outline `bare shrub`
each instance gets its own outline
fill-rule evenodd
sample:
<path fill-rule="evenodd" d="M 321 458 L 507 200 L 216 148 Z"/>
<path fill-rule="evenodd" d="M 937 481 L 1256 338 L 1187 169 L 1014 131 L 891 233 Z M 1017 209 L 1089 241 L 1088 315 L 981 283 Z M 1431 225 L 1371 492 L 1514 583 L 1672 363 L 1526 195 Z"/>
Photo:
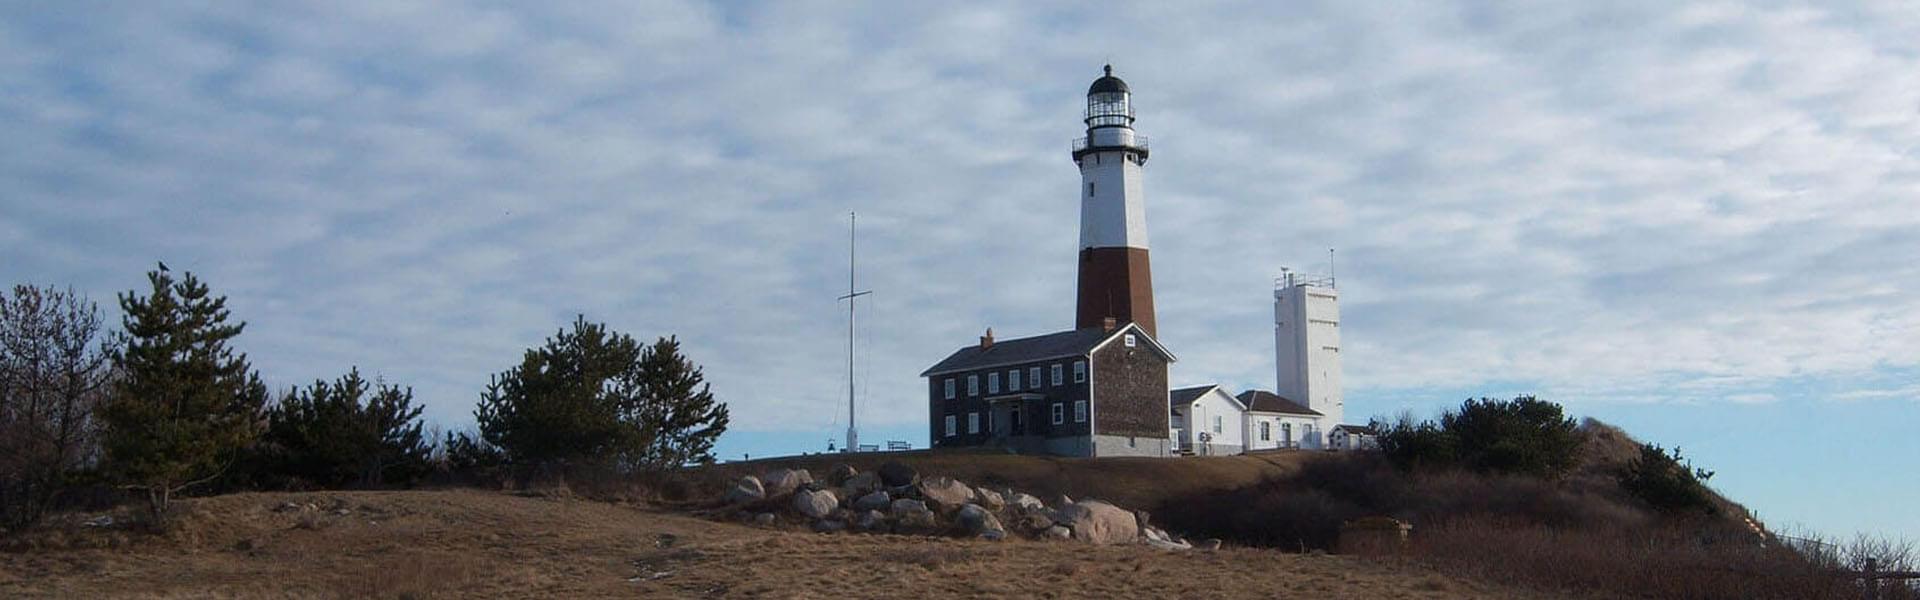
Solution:
<path fill-rule="evenodd" d="M 97 456 L 97 431 L 95 412 L 110 373 L 97 305 L 70 291 L 17 285 L 10 295 L 0 295 L 0 532 L 20 529 L 37 522 L 65 491 L 74 485 L 77 473 L 93 464 Z"/>

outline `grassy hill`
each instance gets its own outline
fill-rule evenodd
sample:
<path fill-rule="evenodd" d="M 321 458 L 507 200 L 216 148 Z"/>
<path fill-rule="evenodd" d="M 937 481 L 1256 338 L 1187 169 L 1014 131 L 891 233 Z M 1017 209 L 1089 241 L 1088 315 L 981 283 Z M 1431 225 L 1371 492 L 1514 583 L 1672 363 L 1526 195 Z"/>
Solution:
<path fill-rule="evenodd" d="M 1472 598 L 1559 598 L 1568 596 L 1476 582 L 1412 564 L 1238 547 L 1211 553 L 1168 553 L 1141 546 L 1105 547 L 1014 540 L 998 542 L 900 536 L 824 535 L 709 521 L 657 509 L 558 496 L 532 496 L 473 490 L 393 492 L 249 493 L 183 501 L 185 514 L 171 533 L 155 536 L 77 524 L 77 516 L 0 553 L 0 597 L 11 598 L 469 598 L 667 598 L 1088 597 L 1263 597 L 1455 599 Z"/>

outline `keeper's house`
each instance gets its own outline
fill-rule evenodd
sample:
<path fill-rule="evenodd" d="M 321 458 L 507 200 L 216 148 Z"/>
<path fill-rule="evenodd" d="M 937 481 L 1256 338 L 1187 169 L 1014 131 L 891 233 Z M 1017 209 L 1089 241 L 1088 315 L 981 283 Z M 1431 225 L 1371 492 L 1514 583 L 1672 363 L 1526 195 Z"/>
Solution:
<path fill-rule="evenodd" d="M 1109 320 L 1101 326 L 996 342 L 990 329 L 977 345 L 961 348 L 922 373 L 929 383 L 930 438 L 934 448 L 1001 447 L 1025 454 L 1050 454 L 1068 456 L 1168 456 L 1171 452 L 1168 395 L 1168 366 L 1176 359 L 1138 324 Z"/>

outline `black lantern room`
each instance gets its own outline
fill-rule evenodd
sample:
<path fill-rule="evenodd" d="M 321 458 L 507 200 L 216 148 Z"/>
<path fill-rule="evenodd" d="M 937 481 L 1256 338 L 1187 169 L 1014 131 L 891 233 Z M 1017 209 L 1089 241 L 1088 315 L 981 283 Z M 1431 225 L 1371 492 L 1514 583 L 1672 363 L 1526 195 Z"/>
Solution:
<path fill-rule="evenodd" d="M 1130 90 L 1124 81 L 1112 75 L 1112 66 L 1107 64 L 1104 68 L 1105 75 L 1093 82 L 1089 89 L 1085 117 L 1085 122 L 1090 130 L 1103 127 L 1131 127 L 1134 120 L 1134 115 L 1130 100 Z"/>

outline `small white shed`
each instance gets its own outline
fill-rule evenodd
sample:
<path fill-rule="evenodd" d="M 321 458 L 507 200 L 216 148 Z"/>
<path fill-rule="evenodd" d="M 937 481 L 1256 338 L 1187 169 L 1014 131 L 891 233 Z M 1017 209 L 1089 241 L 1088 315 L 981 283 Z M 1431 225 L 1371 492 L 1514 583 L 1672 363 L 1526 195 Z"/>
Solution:
<path fill-rule="evenodd" d="M 1180 453 L 1198 455 L 1229 455 L 1242 453 L 1246 447 L 1244 421 L 1246 407 L 1216 383 L 1172 390 L 1169 394 L 1173 438 Z"/>

